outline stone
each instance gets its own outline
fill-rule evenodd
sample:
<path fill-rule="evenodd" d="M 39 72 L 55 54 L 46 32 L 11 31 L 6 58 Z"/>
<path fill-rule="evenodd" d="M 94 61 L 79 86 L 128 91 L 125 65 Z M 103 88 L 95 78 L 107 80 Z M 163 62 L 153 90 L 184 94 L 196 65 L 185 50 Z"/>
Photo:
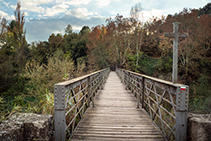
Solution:
<path fill-rule="evenodd" d="M 188 140 L 193 141 L 210 141 L 211 139 L 211 114 L 189 114 L 188 117 Z"/>
<path fill-rule="evenodd" d="M 53 116 L 51 115 L 42 115 L 31 113 L 18 113 L 13 115 L 7 120 L 3 121 L 0 125 L 0 141 L 23 141 L 34 140 L 45 141 L 52 140 L 53 126 L 53 121 L 52 123 Z"/>

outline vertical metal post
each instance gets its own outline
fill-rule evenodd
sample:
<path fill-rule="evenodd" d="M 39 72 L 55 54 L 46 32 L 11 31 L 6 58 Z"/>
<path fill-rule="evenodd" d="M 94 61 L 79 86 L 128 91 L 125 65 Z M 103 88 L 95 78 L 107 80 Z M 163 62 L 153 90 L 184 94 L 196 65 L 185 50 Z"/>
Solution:
<path fill-rule="evenodd" d="M 122 79 L 122 83 L 125 84 L 125 80 L 124 82 L 125 78 L 125 75 L 123 71 L 121 69 L 120 71 Z"/>
<path fill-rule="evenodd" d="M 177 89 L 176 106 L 177 104 L 176 111 L 176 136 L 175 140 L 178 141 L 186 141 L 187 133 L 187 122 L 188 106 L 188 101 L 189 87 L 187 86 L 179 86 Z"/>
<path fill-rule="evenodd" d="M 142 108 L 145 108 L 144 103 L 144 97 L 145 93 L 144 95 L 145 83 L 145 77 L 142 77 L 142 81 L 141 90 L 142 102 L 141 100 L 142 106 Z"/>
<path fill-rule="evenodd" d="M 127 89 L 130 90 L 130 73 L 128 71 L 128 74 L 127 85 Z"/>
<path fill-rule="evenodd" d="M 89 98 L 93 99 L 92 100 L 92 104 L 94 108 L 94 98 L 92 90 L 92 83 L 91 76 L 89 76 L 88 79 L 88 92 Z M 90 106 L 90 103 L 89 104 Z"/>
<path fill-rule="evenodd" d="M 66 125 L 65 108 L 65 86 L 61 85 L 54 85 L 54 101 L 55 109 L 54 107 L 55 111 L 55 140 L 58 141 L 66 141 Z"/>
<path fill-rule="evenodd" d="M 90 106 L 91 96 L 90 90 L 91 92 L 90 88 L 91 90 L 90 85 L 90 75 L 87 79 L 87 83 L 88 87 L 87 90 L 88 88 L 88 107 Z"/>
<path fill-rule="evenodd" d="M 137 108 L 139 108 L 140 100 L 142 98 L 140 98 L 142 95 L 142 80 L 140 83 L 139 81 L 140 91 L 138 94 L 138 99 Z M 137 86 L 136 85 L 136 87 L 137 87 Z"/>
<path fill-rule="evenodd" d="M 103 88 L 104 75 L 104 72 L 101 72 L 100 75 L 100 80 L 101 78 L 100 83 L 100 90 L 104 89 Z"/>
<path fill-rule="evenodd" d="M 94 93 L 92 89 L 92 80 L 90 80 L 90 92 L 92 99 L 92 103 L 93 109 L 95 107 L 94 104 Z M 97 88 L 96 87 L 96 89 L 97 89 Z"/>

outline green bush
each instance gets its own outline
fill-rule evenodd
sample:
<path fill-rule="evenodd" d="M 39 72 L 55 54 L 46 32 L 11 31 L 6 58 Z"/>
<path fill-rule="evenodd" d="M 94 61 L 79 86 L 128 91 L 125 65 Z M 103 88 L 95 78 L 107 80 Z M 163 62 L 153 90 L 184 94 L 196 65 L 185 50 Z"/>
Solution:
<path fill-rule="evenodd" d="M 211 113 L 211 96 L 209 84 L 208 80 L 208 76 L 205 74 L 203 74 L 196 82 L 190 85 L 190 92 L 189 97 L 190 95 L 189 104 L 189 109 L 191 112 L 204 113 Z"/>

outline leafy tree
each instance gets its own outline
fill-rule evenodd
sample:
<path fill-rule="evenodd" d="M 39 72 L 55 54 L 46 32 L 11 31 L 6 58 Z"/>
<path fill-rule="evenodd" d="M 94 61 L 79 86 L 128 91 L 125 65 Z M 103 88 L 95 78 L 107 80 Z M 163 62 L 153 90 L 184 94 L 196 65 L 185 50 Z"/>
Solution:
<path fill-rule="evenodd" d="M 25 39 L 24 22 L 25 24 L 24 16 L 25 18 L 24 13 L 20 13 L 20 3 L 18 3 L 17 6 L 15 13 L 15 21 L 11 21 L 10 25 L 7 24 L 6 19 L 2 19 L 1 26 L 1 38 L 0 42 L 4 43 L 3 44 L 3 45 L 0 49 L 1 58 L 0 65 L 0 69 L 1 85 L 0 92 L 4 92 L 8 91 L 7 93 L 11 94 L 10 95 L 19 93 L 23 88 L 24 90 L 22 83 L 19 82 L 23 80 L 20 76 L 20 73 L 22 73 L 22 70 L 25 66 L 26 61 L 28 57 L 29 51 L 27 43 Z"/>
<path fill-rule="evenodd" d="M 70 34 L 73 32 L 72 26 L 70 25 L 68 25 L 65 29 L 65 33 L 69 35 Z"/>
<path fill-rule="evenodd" d="M 198 15 L 200 16 L 204 14 L 210 15 L 211 13 L 211 3 L 207 3 L 208 4 L 203 7 L 204 8 L 199 8 L 199 9 L 198 12 L 199 10 Z"/>
<path fill-rule="evenodd" d="M 27 47 L 28 49 L 27 43 L 25 37 L 26 30 L 25 32 L 24 29 L 25 19 L 25 14 L 23 13 L 21 13 L 20 8 L 21 7 L 20 3 L 17 3 L 17 6 L 15 12 L 15 21 L 11 21 L 10 26 L 7 26 L 8 30 L 13 34 L 16 44 L 16 46 L 14 46 L 16 50 L 16 56 L 15 56 L 17 61 L 18 69 L 19 67 L 19 72 L 21 72 L 25 65 L 27 57 Z"/>
<path fill-rule="evenodd" d="M 83 35 L 89 33 L 91 31 L 89 27 L 87 26 L 83 26 L 79 33 L 81 35 Z"/>
<path fill-rule="evenodd" d="M 2 36 L 5 31 L 7 27 L 7 22 L 5 18 L 1 18 L 1 15 L 0 17 L 0 21 L 1 19 L 0 26 L 1 30 L 0 31 L 0 37 L 2 37 Z"/>

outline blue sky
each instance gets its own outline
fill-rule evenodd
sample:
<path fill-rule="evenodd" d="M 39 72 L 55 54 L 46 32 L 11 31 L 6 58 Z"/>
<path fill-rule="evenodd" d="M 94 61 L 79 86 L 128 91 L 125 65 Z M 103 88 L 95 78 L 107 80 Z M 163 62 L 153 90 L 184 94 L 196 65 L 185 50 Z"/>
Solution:
<path fill-rule="evenodd" d="M 208 0 L 17 0 L 0 0 L 0 16 L 5 17 L 9 21 L 14 19 L 14 11 L 16 7 L 17 2 L 21 2 L 21 11 L 25 12 L 26 18 L 26 22 L 25 26 L 26 30 L 26 37 L 28 42 L 38 41 L 42 41 L 47 40 L 51 33 L 55 33 L 55 34 L 59 33 L 64 34 L 64 29 L 69 23 L 73 28 L 74 32 L 78 32 L 85 25 L 89 26 L 90 28 L 97 25 L 105 24 L 106 18 L 110 17 L 114 17 L 118 13 L 126 17 L 130 17 L 130 11 L 131 7 L 140 2 L 142 6 L 142 12 L 144 16 L 144 22 L 153 16 L 158 17 L 162 15 L 166 16 L 166 15 L 180 12 L 184 8 L 198 8 L 202 7 L 208 3 Z"/>

